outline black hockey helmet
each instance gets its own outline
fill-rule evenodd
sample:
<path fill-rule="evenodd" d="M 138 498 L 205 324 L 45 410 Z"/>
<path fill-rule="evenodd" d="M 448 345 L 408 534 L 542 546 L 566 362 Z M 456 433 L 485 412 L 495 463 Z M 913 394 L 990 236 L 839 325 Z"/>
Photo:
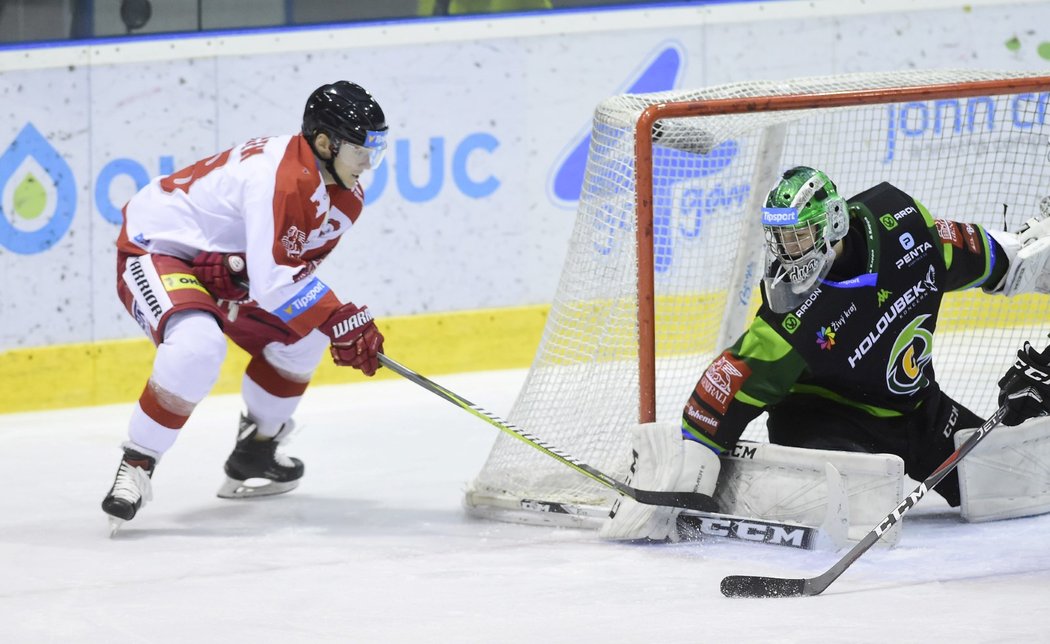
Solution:
<path fill-rule="evenodd" d="M 331 84 L 325 84 L 314 91 L 307 100 L 303 118 L 302 132 L 312 144 L 316 134 L 324 132 L 336 143 L 344 141 L 358 145 L 368 147 L 370 133 L 374 135 L 385 133 L 388 129 L 383 111 L 376 100 L 362 86 L 346 81 L 338 81 Z"/>

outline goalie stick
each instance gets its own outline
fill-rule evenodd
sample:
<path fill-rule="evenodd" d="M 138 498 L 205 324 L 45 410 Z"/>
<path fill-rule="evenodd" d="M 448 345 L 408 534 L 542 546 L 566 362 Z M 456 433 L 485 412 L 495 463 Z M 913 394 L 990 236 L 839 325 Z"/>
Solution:
<path fill-rule="evenodd" d="M 729 538 L 806 549 L 817 549 L 829 541 L 836 546 L 843 537 L 832 524 L 843 519 L 830 512 L 824 526 L 820 528 L 761 519 L 750 519 L 717 513 L 712 498 L 698 493 L 664 492 L 638 489 L 616 480 L 591 466 L 581 462 L 488 411 L 400 364 L 384 354 L 378 353 L 379 362 L 398 374 L 501 430 L 599 483 L 644 504 L 670 506 L 684 508 L 683 514 L 694 521 L 693 529 L 703 535 Z M 557 503 L 523 500 L 522 506 L 553 513 L 576 513 L 575 508 Z"/>
<path fill-rule="evenodd" d="M 727 597 L 749 597 L 756 598 L 813 596 L 821 593 L 851 565 L 880 539 L 883 534 L 901 520 L 904 514 L 951 472 L 963 457 L 968 453 L 990 432 L 1001 423 L 1008 409 L 1005 403 L 909 495 L 902 500 L 898 505 L 843 557 L 823 574 L 810 578 L 778 578 L 761 576 L 731 575 L 724 578 L 720 584 L 721 593 Z M 1041 400 L 1039 394 L 1031 387 L 1018 392 L 1015 396 L 1030 396 Z"/>

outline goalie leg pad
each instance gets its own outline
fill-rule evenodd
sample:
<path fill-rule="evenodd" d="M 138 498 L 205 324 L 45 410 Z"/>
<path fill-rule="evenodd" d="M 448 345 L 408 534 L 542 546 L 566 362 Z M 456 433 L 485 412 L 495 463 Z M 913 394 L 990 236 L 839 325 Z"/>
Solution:
<path fill-rule="evenodd" d="M 627 483 L 635 488 L 656 491 L 684 491 L 713 495 L 721 465 L 717 455 L 705 446 L 694 441 L 682 439 L 680 427 L 674 423 L 654 423 L 638 425 L 632 428 L 633 461 Z M 621 497 L 613 506 L 608 520 L 604 522 L 599 531 L 599 537 L 609 540 L 621 540 L 678 541 L 677 519 L 682 509 L 642 504 L 628 497 Z"/>
<path fill-rule="evenodd" d="M 961 516 L 970 523 L 1037 515 L 1050 512 L 1050 417 L 1043 416 L 1031 419 L 1015 427 L 1001 426 L 982 440 L 958 465 L 961 499 Z M 963 430 L 955 434 L 955 444 L 959 447 L 975 430 Z"/>
<path fill-rule="evenodd" d="M 740 442 L 731 452 L 723 456 L 716 500 L 722 513 L 730 515 L 818 526 L 845 519 L 847 523 L 847 539 L 857 541 L 864 537 L 873 525 L 883 519 L 888 508 L 894 507 L 903 496 L 904 464 L 900 457 L 889 454 L 873 454 L 793 447 L 773 444 Z M 900 539 L 900 522 L 882 537 L 882 545 L 893 545 Z M 841 500 L 843 486 L 845 501 Z"/>

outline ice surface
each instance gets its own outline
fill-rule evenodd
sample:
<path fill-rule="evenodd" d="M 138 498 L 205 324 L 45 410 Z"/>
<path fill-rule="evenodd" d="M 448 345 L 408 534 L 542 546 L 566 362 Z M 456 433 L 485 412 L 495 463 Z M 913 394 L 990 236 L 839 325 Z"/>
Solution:
<path fill-rule="evenodd" d="M 155 473 L 154 500 L 112 540 L 99 504 L 113 479 L 131 405 L 0 416 L 0 510 L 0 642 L 296 643 L 301 642 L 659 642 L 1050 642 L 1050 516 L 975 525 L 966 524 L 934 494 L 907 515 L 902 542 L 897 548 L 870 550 L 820 597 L 733 601 L 719 595 L 719 580 L 728 573 L 805 577 L 822 573 L 842 555 L 713 540 L 664 546 L 633 546 L 602 543 L 593 532 L 486 522 L 467 518 L 461 508 L 462 489 L 481 466 L 498 430 L 406 380 L 390 380 L 309 390 L 296 417 L 303 428 L 286 449 L 308 465 L 302 486 L 287 496 L 233 502 L 216 498 L 223 462 L 232 446 L 240 403 L 236 396 L 211 397 L 201 405 Z M 522 370 L 434 377 L 436 381 L 498 415 L 506 415 L 525 375 Z"/>

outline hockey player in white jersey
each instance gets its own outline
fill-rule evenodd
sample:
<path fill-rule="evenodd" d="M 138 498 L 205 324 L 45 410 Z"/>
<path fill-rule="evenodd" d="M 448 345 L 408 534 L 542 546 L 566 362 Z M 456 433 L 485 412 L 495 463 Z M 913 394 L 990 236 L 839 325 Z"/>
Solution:
<path fill-rule="evenodd" d="M 158 347 L 151 375 L 133 411 L 115 481 L 102 503 L 114 531 L 151 499 L 151 477 L 159 459 L 172 445 L 194 409 L 216 383 L 226 351 L 226 335 L 251 356 L 241 385 L 246 411 L 241 417 L 234 449 L 224 466 L 227 478 L 217 494 L 225 499 L 280 493 L 294 489 L 304 472 L 303 462 L 276 451 L 293 430 L 292 416 L 327 348 L 337 365 L 354 367 L 370 377 L 376 372 L 383 339 L 367 307 L 342 300 L 313 273 L 360 216 L 365 196 L 357 178 L 366 170 L 378 168 L 386 148 L 387 124 L 379 103 L 362 87 L 344 80 L 315 89 L 306 103 L 301 134 L 253 139 L 149 183 L 124 206 L 124 225 L 118 238 L 117 291 L 126 309 Z"/>

